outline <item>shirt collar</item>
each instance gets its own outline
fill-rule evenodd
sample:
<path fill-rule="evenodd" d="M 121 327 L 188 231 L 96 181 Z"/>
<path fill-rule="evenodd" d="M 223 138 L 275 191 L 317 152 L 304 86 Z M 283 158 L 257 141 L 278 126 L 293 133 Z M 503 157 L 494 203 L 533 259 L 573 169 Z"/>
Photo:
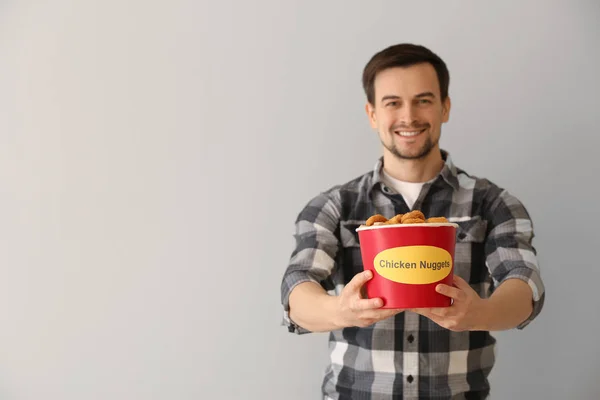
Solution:
<path fill-rule="evenodd" d="M 444 150 L 440 150 L 441 152 L 442 158 L 445 162 L 443 167 L 439 174 L 445 182 L 447 182 L 454 190 L 458 190 L 459 186 L 457 169 L 452 160 L 449 153 Z M 373 169 L 371 180 L 372 181 L 369 189 L 369 193 L 376 185 L 383 185 L 382 175 L 383 161 L 383 157 L 380 157 L 377 161 Z"/>

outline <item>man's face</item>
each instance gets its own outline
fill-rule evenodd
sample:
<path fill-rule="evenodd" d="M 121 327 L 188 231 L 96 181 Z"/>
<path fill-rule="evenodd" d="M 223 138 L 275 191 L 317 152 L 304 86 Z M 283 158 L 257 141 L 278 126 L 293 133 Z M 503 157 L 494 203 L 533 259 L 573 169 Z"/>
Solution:
<path fill-rule="evenodd" d="M 421 159 L 427 156 L 433 149 L 437 149 L 441 132 L 441 124 L 449 121 L 450 99 L 441 102 L 439 82 L 435 70 L 428 62 L 407 67 L 397 67 L 384 70 L 377 75 L 374 84 L 375 93 L 374 104 L 367 104 L 366 109 L 372 126 L 378 133 L 384 148 L 394 156 L 401 159 Z"/>

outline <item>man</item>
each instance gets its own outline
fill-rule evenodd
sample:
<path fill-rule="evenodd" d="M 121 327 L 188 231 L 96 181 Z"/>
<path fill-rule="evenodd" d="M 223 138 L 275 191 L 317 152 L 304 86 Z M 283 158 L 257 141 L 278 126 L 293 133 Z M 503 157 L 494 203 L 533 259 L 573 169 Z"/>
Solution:
<path fill-rule="evenodd" d="M 490 391 L 488 376 L 494 363 L 495 340 L 489 332 L 524 327 L 541 312 L 545 295 L 532 242 L 534 234 L 531 220 L 524 206 L 513 196 L 488 180 L 475 177 L 456 167 L 447 152 L 439 148 L 441 125 L 449 120 L 451 104 L 448 94 L 449 74 L 445 64 L 438 56 L 423 46 L 400 44 L 382 50 L 369 61 L 363 72 L 363 84 L 367 99 L 366 113 L 383 146 L 383 154 L 372 171 L 318 195 L 301 211 L 296 222 L 296 245 L 283 278 L 281 291 L 285 322 L 291 332 L 330 332 L 330 362 L 322 386 L 325 399 L 485 399 Z M 363 270 L 356 228 L 372 215 L 381 214 L 388 218 L 417 209 L 429 216 L 443 216 L 458 224 L 453 286 L 438 285 L 436 291 L 453 299 L 451 307 L 408 310 L 381 309 L 383 299 L 362 297 L 362 287 L 372 276 L 372 272 Z"/>

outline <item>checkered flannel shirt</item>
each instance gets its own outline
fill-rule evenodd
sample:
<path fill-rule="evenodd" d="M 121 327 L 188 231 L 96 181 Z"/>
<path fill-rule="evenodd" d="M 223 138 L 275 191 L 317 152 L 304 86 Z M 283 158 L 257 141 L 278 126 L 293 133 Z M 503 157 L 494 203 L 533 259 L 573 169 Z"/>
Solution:
<path fill-rule="evenodd" d="M 365 328 L 351 327 L 329 332 L 330 361 L 322 385 L 323 396 L 327 399 L 484 399 L 490 392 L 488 377 L 495 360 L 495 338 L 487 331 L 454 332 L 441 327 L 430 320 L 413 312 L 406 311 Z M 508 279 L 522 279 L 533 291 L 533 313 L 516 328 L 521 329 L 530 323 L 540 312 L 544 302 L 545 292 L 532 242 L 534 236 L 532 223 L 527 211 L 520 201 L 488 180 L 475 177 L 456 167 L 447 152 L 442 150 L 445 165 L 435 180 L 424 185 L 413 207 L 422 211 L 427 216 L 443 216 L 458 224 L 455 254 L 454 273 L 465 279 L 482 298 L 488 298 L 497 286 Z M 400 194 L 385 186 L 380 176 L 383 160 L 379 159 L 373 171 L 342 185 L 334 187 L 312 199 L 298 215 L 295 234 L 296 244 L 282 280 L 281 293 L 285 323 L 290 332 L 309 333 L 289 318 L 289 295 L 296 285 L 309 281 L 316 282 L 332 295 L 338 294 L 354 275 L 363 270 L 358 237 L 355 230 L 371 215 L 380 214 L 389 217 L 410 211 Z"/>

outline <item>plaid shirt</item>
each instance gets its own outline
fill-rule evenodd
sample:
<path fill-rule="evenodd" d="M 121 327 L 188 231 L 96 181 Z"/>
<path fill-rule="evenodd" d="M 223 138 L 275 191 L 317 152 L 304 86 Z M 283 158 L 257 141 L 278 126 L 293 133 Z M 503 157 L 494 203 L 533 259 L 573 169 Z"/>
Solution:
<path fill-rule="evenodd" d="M 490 393 L 488 377 L 495 360 L 495 338 L 487 331 L 454 332 L 441 327 L 430 320 L 413 312 L 406 311 L 365 328 L 353 327 L 332 331 L 329 336 L 330 362 L 321 388 L 326 399 L 484 399 Z M 424 185 L 412 209 L 419 209 L 427 216 L 443 216 L 458 224 L 455 254 L 454 273 L 465 279 L 482 298 L 487 298 L 499 284 L 508 279 L 514 278 L 524 280 L 533 291 L 533 314 L 517 328 L 522 329 L 542 310 L 545 294 L 532 241 L 534 236 L 532 222 L 524 206 L 514 197 L 488 180 L 471 176 L 454 166 L 447 152 L 441 151 L 446 164 L 436 179 Z M 282 281 L 281 292 L 285 324 L 291 332 L 308 333 L 289 319 L 289 294 L 296 285 L 309 281 L 318 283 L 332 295 L 338 294 L 354 275 L 363 270 L 358 237 L 355 230 L 370 216 L 378 213 L 390 218 L 397 214 L 410 211 L 400 194 L 385 186 L 380 176 L 383 160 L 379 159 L 373 171 L 342 185 L 334 187 L 312 199 L 300 213 L 296 222 L 296 245 Z"/>

